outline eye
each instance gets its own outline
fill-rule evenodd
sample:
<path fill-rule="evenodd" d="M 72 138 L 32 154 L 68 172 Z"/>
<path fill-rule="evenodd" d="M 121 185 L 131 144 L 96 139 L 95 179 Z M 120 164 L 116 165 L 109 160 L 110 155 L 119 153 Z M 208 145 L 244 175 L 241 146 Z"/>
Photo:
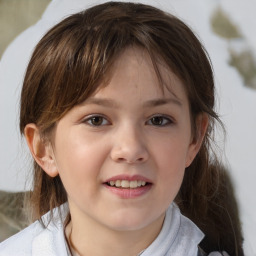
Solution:
<path fill-rule="evenodd" d="M 147 124 L 155 126 L 165 126 L 173 123 L 173 120 L 172 122 L 171 118 L 165 116 L 159 115 L 155 115 L 157 116 L 154 116 L 147 121 Z"/>
<path fill-rule="evenodd" d="M 83 122 L 90 125 L 91 126 L 101 126 L 110 124 L 108 120 L 102 116 L 98 115 L 93 115 L 95 116 L 91 116 L 85 119 Z"/>

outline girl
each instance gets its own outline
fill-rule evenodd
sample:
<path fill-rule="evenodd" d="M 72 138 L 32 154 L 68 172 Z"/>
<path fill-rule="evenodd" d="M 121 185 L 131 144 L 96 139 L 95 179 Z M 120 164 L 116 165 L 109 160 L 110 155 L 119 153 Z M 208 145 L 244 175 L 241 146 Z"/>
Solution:
<path fill-rule="evenodd" d="M 34 186 L 30 199 L 34 223 L 26 229 L 0 245 L 0 255 L 125 255 L 129 256 L 192 255 L 243 255 L 241 245 L 242 241 L 237 215 L 231 209 L 234 205 L 229 206 L 231 199 L 223 183 L 224 173 L 210 148 L 211 134 L 218 116 L 214 111 L 214 86 L 212 70 L 206 52 L 196 37 L 186 25 L 175 17 L 150 6 L 132 3 L 110 2 L 96 6 L 67 18 L 50 30 L 37 45 L 27 69 L 21 94 L 20 127 L 34 159 Z"/>

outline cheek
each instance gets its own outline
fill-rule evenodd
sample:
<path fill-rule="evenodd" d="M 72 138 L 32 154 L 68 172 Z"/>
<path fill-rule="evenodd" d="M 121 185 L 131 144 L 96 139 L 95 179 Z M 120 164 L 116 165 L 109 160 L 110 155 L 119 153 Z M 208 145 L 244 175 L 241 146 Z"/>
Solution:
<path fill-rule="evenodd" d="M 68 193 L 72 190 L 72 193 L 79 193 L 80 188 L 93 190 L 92 186 L 96 183 L 100 181 L 100 177 L 101 163 L 105 160 L 106 154 L 106 150 L 103 145 L 99 146 L 97 141 L 93 141 L 88 138 L 88 140 L 79 136 L 72 136 L 72 134 L 65 134 L 60 141 L 56 137 L 56 161 L 59 174 L 66 189 Z"/>
<path fill-rule="evenodd" d="M 93 136 L 86 136 L 82 130 L 84 129 L 76 128 L 72 130 L 64 133 L 59 133 L 55 140 L 56 148 L 56 154 L 58 162 L 63 164 L 62 167 L 66 169 L 70 169 L 71 168 L 75 171 L 79 171 L 79 170 L 84 172 L 88 169 L 89 170 L 92 163 L 97 163 L 96 159 L 101 155 L 97 153 L 102 149 L 103 150 L 105 148 L 99 146 L 99 141 L 93 139 Z M 86 165 L 89 168 L 85 168 Z"/>
<path fill-rule="evenodd" d="M 180 170 L 184 170 L 186 166 L 186 163 L 189 150 L 190 146 L 190 138 L 185 134 L 181 134 L 175 133 L 170 136 L 156 140 L 155 141 L 153 149 L 154 151 L 153 155 L 158 159 L 157 162 L 163 167 L 160 169 L 169 169 L 170 172 L 176 172 Z"/>
<path fill-rule="evenodd" d="M 180 187 L 183 180 L 185 169 L 185 161 L 184 157 L 179 159 L 180 155 L 177 156 L 176 154 L 169 154 L 171 155 L 166 155 L 166 156 L 159 164 L 159 172 L 158 176 L 161 181 L 163 189 L 165 189 L 166 193 L 168 190 L 172 195 L 173 193 L 177 193 Z M 174 153 L 178 152 L 176 151 L 177 152 L 172 152 Z"/>
<path fill-rule="evenodd" d="M 154 154 L 157 160 L 155 161 L 157 165 L 159 184 L 161 184 L 161 189 L 163 194 L 172 199 L 174 199 L 180 188 L 183 179 L 186 166 L 187 157 L 188 149 L 188 142 L 180 140 L 177 136 L 172 139 L 169 139 L 156 144 L 154 148 Z"/>

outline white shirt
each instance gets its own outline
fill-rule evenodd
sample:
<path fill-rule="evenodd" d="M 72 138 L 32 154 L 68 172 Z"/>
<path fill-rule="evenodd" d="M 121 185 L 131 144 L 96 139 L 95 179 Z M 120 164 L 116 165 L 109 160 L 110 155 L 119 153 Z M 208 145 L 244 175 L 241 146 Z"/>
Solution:
<path fill-rule="evenodd" d="M 54 215 L 54 219 L 49 224 L 47 228 L 44 228 L 38 220 L 22 231 L 1 243 L 0 246 L 0 256 L 69 256 L 64 233 L 63 221 L 58 216 L 58 212 L 55 208 Z M 166 212 L 165 220 L 161 231 L 151 245 L 139 254 L 141 256 L 197 256 L 198 249 L 198 245 L 203 238 L 205 236 L 194 223 L 180 213 L 180 211 L 176 204 L 172 203 Z M 64 219 L 68 211 L 68 207 L 65 203 L 61 208 L 61 212 Z M 46 224 L 50 214 L 48 213 L 42 218 Z M 211 253 L 211 256 L 216 256 L 221 255 L 218 253 Z"/>

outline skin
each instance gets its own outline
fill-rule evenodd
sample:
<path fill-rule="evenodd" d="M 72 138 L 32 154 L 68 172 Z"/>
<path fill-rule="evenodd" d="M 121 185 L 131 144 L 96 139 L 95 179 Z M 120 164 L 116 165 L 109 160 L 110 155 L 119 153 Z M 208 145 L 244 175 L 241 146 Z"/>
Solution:
<path fill-rule="evenodd" d="M 57 123 L 51 143 L 43 143 L 35 124 L 28 124 L 24 132 L 31 151 L 35 159 L 48 174 L 53 177 L 59 174 L 67 192 L 72 221 L 68 225 L 66 232 L 71 236 L 73 245 L 80 255 L 124 255 L 135 255 L 148 246 L 154 240 L 161 230 L 166 210 L 177 194 L 181 185 L 186 167 L 190 165 L 199 150 L 204 135 L 207 127 L 207 117 L 203 115 L 198 117 L 197 123 L 199 132 L 199 136 L 195 139 L 191 132 L 191 125 L 189 103 L 182 82 L 175 75 L 162 65 L 159 66 L 164 83 L 164 89 L 161 88 L 149 56 L 144 50 L 137 48 L 127 48 L 113 66 L 112 76 L 107 86 L 101 88 L 82 104 L 74 107 Z M 109 189 L 105 182 L 117 175 L 126 175 L 130 178 L 134 175 L 141 175 L 150 182 L 151 186 L 144 194 L 131 198 L 123 198 Z"/>

